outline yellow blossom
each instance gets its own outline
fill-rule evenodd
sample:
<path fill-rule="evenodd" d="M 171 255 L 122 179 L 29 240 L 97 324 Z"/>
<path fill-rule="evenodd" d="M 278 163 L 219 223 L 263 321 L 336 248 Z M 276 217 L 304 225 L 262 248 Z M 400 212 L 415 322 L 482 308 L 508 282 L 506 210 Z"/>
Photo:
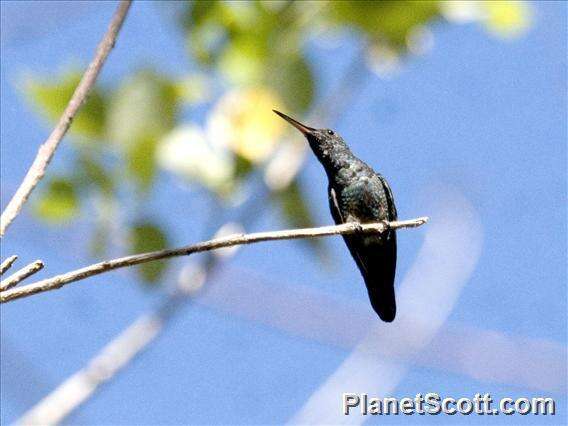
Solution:
<path fill-rule="evenodd" d="M 215 107 L 209 118 L 207 127 L 208 137 L 212 142 L 223 146 L 254 163 L 262 162 L 274 151 L 279 139 L 285 130 L 282 120 L 275 119 L 272 109 L 281 108 L 281 103 L 277 95 L 267 88 L 257 87 L 255 88 L 237 89 L 228 93 L 221 98 Z"/>

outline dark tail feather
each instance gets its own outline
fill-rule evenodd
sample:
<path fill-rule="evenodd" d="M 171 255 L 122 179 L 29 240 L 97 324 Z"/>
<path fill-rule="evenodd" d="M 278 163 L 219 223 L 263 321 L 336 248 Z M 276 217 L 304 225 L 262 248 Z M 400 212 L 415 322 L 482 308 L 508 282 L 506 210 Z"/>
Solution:
<path fill-rule="evenodd" d="M 381 276 L 383 277 L 373 277 L 372 282 L 366 281 L 367 289 L 372 307 L 381 319 L 386 322 L 391 322 L 395 319 L 396 313 L 396 304 L 394 286 L 394 281 L 389 282 L 388 277 Z"/>
<path fill-rule="evenodd" d="M 364 278 L 372 307 L 381 319 L 386 322 L 391 322 L 395 319 L 396 313 L 396 303 L 394 286 L 397 254 L 396 239 L 395 231 L 391 231 L 387 240 L 380 243 L 365 246 L 352 240 L 348 242 L 348 246 Z"/>
<path fill-rule="evenodd" d="M 364 277 L 372 307 L 382 320 L 386 322 L 391 322 L 395 319 L 396 313 L 396 305 L 394 285 L 395 277 L 397 249 L 396 244 L 396 235 L 394 231 L 391 231 L 391 235 L 388 236 L 388 240 L 381 245 L 373 247 L 373 254 L 368 257 L 372 260 L 366 264 L 367 273 Z"/>

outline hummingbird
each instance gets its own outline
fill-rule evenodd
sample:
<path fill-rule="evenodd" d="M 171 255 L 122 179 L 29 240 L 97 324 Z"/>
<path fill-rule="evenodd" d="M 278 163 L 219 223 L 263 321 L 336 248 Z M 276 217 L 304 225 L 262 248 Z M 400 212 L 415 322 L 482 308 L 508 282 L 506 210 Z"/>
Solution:
<path fill-rule="evenodd" d="M 301 132 L 306 138 L 311 149 L 323 167 L 328 177 L 328 195 L 331 214 L 336 224 L 341 224 L 350 222 L 367 223 L 397 220 L 397 213 L 392 192 L 386 179 L 353 154 L 341 136 L 331 129 L 318 129 L 309 127 L 278 111 L 273 111 Z M 372 307 L 381 319 L 386 322 L 392 322 L 396 315 L 396 305 L 394 287 L 397 254 L 395 230 L 389 228 L 386 232 L 370 235 L 343 235 L 344 240 L 364 279 Z"/>

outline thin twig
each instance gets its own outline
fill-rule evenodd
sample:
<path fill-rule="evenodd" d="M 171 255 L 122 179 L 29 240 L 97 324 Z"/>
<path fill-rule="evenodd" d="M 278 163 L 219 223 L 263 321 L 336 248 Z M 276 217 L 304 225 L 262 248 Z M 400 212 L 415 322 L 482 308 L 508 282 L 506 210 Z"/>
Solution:
<path fill-rule="evenodd" d="M 0 265 L 0 275 L 3 275 L 13 264 L 18 258 L 18 256 L 16 255 L 12 255 L 3 261 Z"/>
<path fill-rule="evenodd" d="M 200 289 L 219 264 L 220 257 L 214 256 L 215 252 L 210 251 L 203 257 L 201 262 L 186 265 L 196 268 L 191 277 L 179 281 L 172 292 L 163 298 L 155 309 L 140 317 L 103 348 L 88 364 L 49 394 L 20 419 L 16 424 L 31 424 L 35 423 L 56 424 L 62 421 L 81 404 L 90 398 L 105 383 L 113 379 L 118 372 L 128 366 L 131 360 L 152 344 L 154 340 L 187 303 L 193 300 L 194 292 Z M 233 220 L 238 223 L 247 224 L 259 217 L 250 213 L 256 211 L 259 199 L 266 201 L 274 187 L 269 184 L 269 188 L 265 187 L 254 197 L 257 201 L 250 202 L 242 209 L 236 210 L 236 216 Z M 292 154 L 293 165 L 286 161 L 291 157 L 286 156 L 283 167 L 275 167 L 275 172 L 280 175 L 279 182 L 291 182 L 300 170 L 304 150 Z M 344 92 L 343 84 L 347 84 L 350 80 L 344 77 L 335 92 Z M 314 114 L 323 122 L 330 122 L 321 113 Z M 337 100 L 337 96 L 332 95 L 329 100 Z M 358 63 L 359 68 L 365 68 L 364 64 Z M 360 89 L 362 84 L 356 84 L 356 89 Z M 353 94 L 351 93 L 346 96 L 352 99 Z M 279 188 L 287 186 L 282 183 Z M 350 66 L 346 74 L 353 68 Z M 303 150 L 305 145 L 300 144 Z M 293 166 L 298 162 L 299 166 Z M 208 284 L 205 288 L 210 289 Z"/>
<path fill-rule="evenodd" d="M 343 234 L 366 233 L 381 233 L 388 229 L 395 229 L 421 226 L 427 222 L 427 217 L 420 218 L 403 221 L 383 222 L 369 224 L 349 223 L 332 226 L 263 232 L 248 234 L 239 234 L 218 238 L 179 248 L 156 251 L 133 255 L 105 261 L 21 287 L 0 293 L 0 304 L 42 292 L 58 289 L 67 284 L 116 269 L 173 257 L 190 255 L 194 253 L 209 251 L 232 246 L 250 244 L 266 241 L 297 239 L 319 237 Z"/>
<path fill-rule="evenodd" d="M 97 78 L 111 50 L 114 46 L 118 33 L 124 21 L 131 4 L 131 0 L 123 0 L 114 14 L 106 33 L 96 49 L 95 57 L 89 65 L 57 124 L 45 142 L 41 145 L 33 162 L 20 186 L 4 210 L 0 218 L 0 238 L 4 235 L 7 228 L 17 216 L 33 190 L 43 177 L 56 149 L 68 130 L 77 112 L 85 101 Z"/>
<path fill-rule="evenodd" d="M 123 333 L 104 347 L 100 354 L 91 360 L 88 365 L 68 378 L 52 392 L 26 412 L 15 424 L 20 425 L 58 425 L 79 405 L 89 398 L 97 387 L 114 376 L 122 367 L 130 362 L 132 358 L 154 338 L 160 329 L 161 324 L 157 318 L 144 316 L 140 318 Z"/>
<path fill-rule="evenodd" d="M 15 286 L 22 281 L 28 277 L 34 274 L 43 269 L 44 265 L 41 260 L 37 260 L 30 264 L 19 270 L 4 280 L 0 282 L 0 292 L 3 292 Z"/>

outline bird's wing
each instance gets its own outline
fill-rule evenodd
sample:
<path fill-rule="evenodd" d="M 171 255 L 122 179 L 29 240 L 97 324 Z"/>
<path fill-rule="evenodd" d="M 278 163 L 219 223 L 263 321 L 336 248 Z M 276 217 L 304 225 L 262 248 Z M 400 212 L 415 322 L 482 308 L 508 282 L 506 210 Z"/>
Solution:
<path fill-rule="evenodd" d="M 379 180 L 385 191 L 385 194 L 387 198 L 387 202 L 389 214 L 389 221 L 397 220 L 397 216 L 398 218 L 396 207 L 394 203 L 394 197 L 391 189 L 386 179 L 380 174 L 376 173 L 376 175 Z"/>
<path fill-rule="evenodd" d="M 396 305 L 394 289 L 394 281 L 396 265 L 396 235 L 394 231 L 386 231 L 390 233 L 385 240 L 377 238 L 375 243 L 371 239 L 353 235 L 343 235 L 344 240 L 364 279 L 372 307 L 382 320 L 389 322 L 393 321 L 396 314 Z M 335 190 L 330 185 L 328 191 L 331 214 L 337 225 L 345 222 Z"/>
<path fill-rule="evenodd" d="M 330 185 L 328 188 L 328 195 L 330 208 L 332 216 L 336 224 L 341 224 L 346 223 L 342 215 L 334 188 Z"/>

